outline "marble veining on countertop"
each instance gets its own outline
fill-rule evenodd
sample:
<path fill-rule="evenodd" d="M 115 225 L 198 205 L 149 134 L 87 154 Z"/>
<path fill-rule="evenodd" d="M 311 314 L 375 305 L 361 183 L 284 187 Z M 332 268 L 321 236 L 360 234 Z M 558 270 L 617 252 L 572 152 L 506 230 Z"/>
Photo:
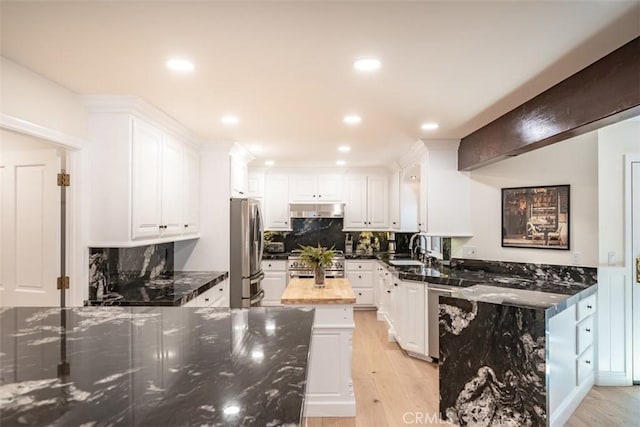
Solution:
<path fill-rule="evenodd" d="M 252 426 L 301 425 L 314 311 L 306 308 L 253 308 L 246 310 L 211 308 L 151 307 L 115 307 L 51 308 L 0 308 L 2 351 L 0 355 L 0 425 L 97 426 L 239 425 Z"/>
<path fill-rule="evenodd" d="M 469 287 L 453 291 L 452 297 L 461 298 L 474 301 L 478 301 L 529 308 L 542 309 L 546 309 L 554 306 L 566 300 L 569 296 L 565 294 L 558 294 L 554 293 L 529 290 L 508 288 L 485 285 L 476 285 Z"/>
<path fill-rule="evenodd" d="M 138 305 L 161 306 L 178 306 L 184 304 L 228 278 L 228 272 L 204 271 L 173 271 L 151 279 L 141 279 L 123 281 L 120 283 L 116 282 L 112 291 L 87 302 L 88 305 Z"/>

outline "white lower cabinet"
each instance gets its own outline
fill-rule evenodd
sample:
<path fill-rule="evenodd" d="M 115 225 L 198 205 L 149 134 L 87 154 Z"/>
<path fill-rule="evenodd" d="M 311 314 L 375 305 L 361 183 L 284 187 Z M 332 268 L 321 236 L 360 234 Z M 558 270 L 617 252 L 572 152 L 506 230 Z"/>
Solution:
<path fill-rule="evenodd" d="M 374 269 L 375 261 L 347 260 L 346 263 L 346 277 L 349 281 L 353 289 L 356 296 L 356 307 L 374 307 L 374 299 L 373 295 L 374 291 Z"/>
<path fill-rule="evenodd" d="M 417 282 L 400 281 L 399 285 L 400 293 L 399 328 L 395 328 L 400 338 L 399 342 L 402 348 L 409 352 L 422 356 L 425 354 L 425 334 L 427 317 L 425 307 L 425 290 L 426 284 Z"/>
<path fill-rule="evenodd" d="M 230 302 L 229 289 L 229 279 L 225 279 L 223 282 L 219 283 L 214 286 L 183 305 L 183 307 L 217 307 L 224 308 L 229 307 Z"/>
<path fill-rule="evenodd" d="M 309 359 L 309 367 L 305 398 L 305 416 L 310 417 L 352 417 L 356 415 L 356 405 L 353 387 L 352 372 L 352 338 L 355 325 L 353 319 L 353 307 L 349 305 L 328 306 L 324 305 L 314 305 L 315 310 L 311 349 Z"/>
<path fill-rule="evenodd" d="M 281 306 L 281 299 L 287 285 L 286 265 L 286 261 L 280 260 L 266 260 L 262 262 L 262 268 L 264 273 L 264 277 L 262 281 L 262 287 L 264 291 L 264 297 L 260 304 L 263 306 Z"/>
<path fill-rule="evenodd" d="M 593 320 L 596 309 L 596 300 L 595 295 L 591 295 L 551 318 L 548 323 L 547 360 L 549 371 L 547 389 L 549 405 L 548 414 L 551 426 L 563 426 L 594 384 Z"/>

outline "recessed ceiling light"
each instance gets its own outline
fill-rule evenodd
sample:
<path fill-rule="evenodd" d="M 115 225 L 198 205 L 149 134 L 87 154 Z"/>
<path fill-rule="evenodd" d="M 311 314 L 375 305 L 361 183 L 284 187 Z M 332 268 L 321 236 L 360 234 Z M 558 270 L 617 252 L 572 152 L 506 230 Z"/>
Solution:
<path fill-rule="evenodd" d="M 381 66 L 381 61 L 375 58 L 368 57 L 366 58 L 361 58 L 355 61 L 353 65 L 356 70 L 365 72 L 369 72 L 378 70 Z"/>
<path fill-rule="evenodd" d="M 356 115 L 349 115 L 344 117 L 344 123 L 349 124 L 359 124 L 361 121 L 361 117 Z"/>
<path fill-rule="evenodd" d="M 349 146 L 343 145 L 338 147 L 338 151 L 343 152 L 347 152 L 351 151 L 351 147 Z"/>
<path fill-rule="evenodd" d="M 337 160 L 336 163 L 337 164 L 335 165 L 342 166 L 346 165 L 346 161 L 342 160 Z"/>
<path fill-rule="evenodd" d="M 185 59 L 177 58 L 172 58 L 166 62 L 166 66 L 170 69 L 174 71 L 181 72 L 185 73 L 193 71 L 195 67 L 191 61 Z"/>
<path fill-rule="evenodd" d="M 225 115 L 221 117 L 221 121 L 223 124 L 230 125 L 234 125 L 239 123 L 239 117 L 238 117 L 234 115 Z"/>
<path fill-rule="evenodd" d="M 423 130 L 433 130 L 438 129 L 439 125 L 437 123 L 433 122 L 422 123 L 421 128 Z"/>
<path fill-rule="evenodd" d="M 275 162 L 271 160 L 268 160 L 263 163 L 267 166 L 273 166 Z"/>

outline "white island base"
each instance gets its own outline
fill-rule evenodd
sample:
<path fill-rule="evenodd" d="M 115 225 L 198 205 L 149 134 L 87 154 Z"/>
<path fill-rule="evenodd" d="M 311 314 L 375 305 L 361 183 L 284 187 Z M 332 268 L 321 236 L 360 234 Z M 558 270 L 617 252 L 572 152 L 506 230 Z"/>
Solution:
<path fill-rule="evenodd" d="M 309 417 L 356 417 L 356 403 L 353 389 L 352 372 L 352 340 L 354 325 L 352 305 L 311 305 L 315 310 L 315 314 L 311 347 L 309 359 L 309 369 L 306 390 L 304 416 Z"/>
<path fill-rule="evenodd" d="M 313 279 L 292 278 L 289 282 L 280 302 L 288 306 L 314 308 L 315 312 L 309 359 L 304 412 L 304 417 L 356 417 L 356 404 L 353 387 L 352 372 L 352 338 L 355 325 L 353 317 L 353 305 L 356 299 L 348 279 L 342 278 L 326 279 L 324 288 L 315 288 Z"/>

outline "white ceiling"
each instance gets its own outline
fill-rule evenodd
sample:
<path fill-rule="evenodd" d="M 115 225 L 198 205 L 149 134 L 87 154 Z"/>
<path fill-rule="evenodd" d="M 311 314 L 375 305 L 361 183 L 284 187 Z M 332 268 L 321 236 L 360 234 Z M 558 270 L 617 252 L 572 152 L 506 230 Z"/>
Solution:
<path fill-rule="evenodd" d="M 272 158 L 279 165 L 332 166 L 339 157 L 348 161 L 348 166 L 378 166 L 400 157 L 419 138 L 461 138 L 631 40 L 640 34 L 640 1 L 558 1 L 338 2 L 129 2 L 79 1 L 67 3 L 51 2 L 1 2 L 1 54 L 80 94 L 135 94 L 166 112 L 208 141 L 237 141 L 256 155 L 255 165 Z M 364 55 L 374 55 L 382 60 L 382 69 L 368 76 L 357 73 L 352 67 L 353 60 Z M 165 61 L 174 55 L 193 59 L 196 69 L 189 75 L 176 75 L 165 68 Z M 242 120 L 231 128 L 219 123 L 221 114 L 236 113 Z M 343 115 L 351 113 L 362 115 L 362 124 L 350 128 L 342 123 Z M 430 132 L 420 131 L 421 122 L 438 121 L 440 129 Z M 335 149 L 344 143 L 353 147 L 346 156 Z"/>

